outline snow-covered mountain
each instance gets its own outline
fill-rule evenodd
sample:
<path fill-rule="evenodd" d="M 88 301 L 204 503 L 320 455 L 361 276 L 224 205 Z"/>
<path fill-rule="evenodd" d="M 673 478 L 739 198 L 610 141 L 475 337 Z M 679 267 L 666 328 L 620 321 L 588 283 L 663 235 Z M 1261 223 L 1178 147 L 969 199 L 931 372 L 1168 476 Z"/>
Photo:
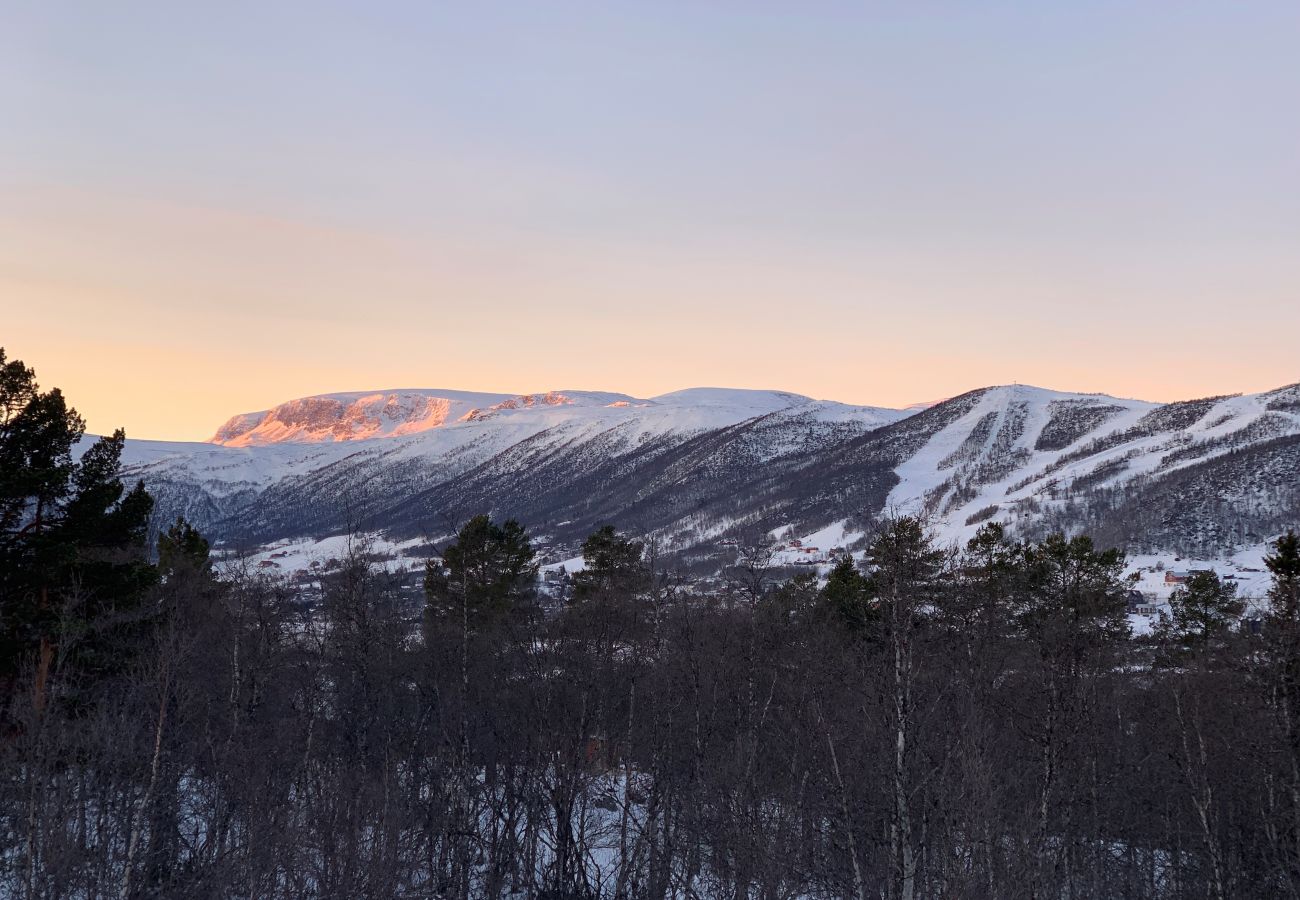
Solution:
<path fill-rule="evenodd" d="M 557 543 L 574 542 L 604 522 L 657 538 L 688 555 L 774 531 L 858 533 L 884 511 L 923 513 L 948 540 L 963 540 L 983 522 L 996 518 L 1023 535 L 1082 528 L 1130 549 L 1217 552 L 1256 542 L 1300 518 L 1300 384 L 1255 395 L 1218 397 L 1164 404 L 1014 385 L 979 389 L 917 410 L 852 406 L 781 392 L 699 388 L 645 399 L 583 390 L 509 396 L 423 389 L 325 395 L 291 401 L 266 411 L 234 417 L 206 445 L 129 441 L 126 462 L 158 498 L 160 520 L 182 513 L 221 540 L 248 544 L 357 530 L 378 531 L 395 539 L 443 535 L 476 512 L 515 517 Z"/>
<path fill-rule="evenodd" d="M 547 451 L 553 459 L 600 461 L 669 446 L 752 419 L 779 414 L 803 417 L 825 434 L 860 434 L 903 417 L 902 411 L 843 405 L 785 392 L 699 388 L 643 399 L 615 393 L 567 391 L 512 395 L 430 390 L 410 390 L 322 395 L 289 401 L 272 409 L 233 417 L 205 444 L 129 441 L 126 460 L 132 474 L 144 478 L 159 501 L 160 516 L 183 514 L 223 537 L 278 537 L 296 521 L 303 528 L 337 528 L 340 522 L 388 525 L 387 508 L 405 504 L 412 495 L 468 476 L 509 470 L 509 459 Z M 767 456 L 785 451 L 774 442 Z"/>
<path fill-rule="evenodd" d="M 584 407 L 624 407 L 651 404 L 622 394 L 581 391 L 553 391 L 542 394 L 515 395 L 457 391 L 404 389 L 383 391 L 326 394 L 290 400 L 269 410 L 235 415 L 219 429 L 209 443 L 238 447 L 283 443 L 328 443 L 410 435 L 463 422 L 491 418 L 507 412 L 565 406 Z"/>

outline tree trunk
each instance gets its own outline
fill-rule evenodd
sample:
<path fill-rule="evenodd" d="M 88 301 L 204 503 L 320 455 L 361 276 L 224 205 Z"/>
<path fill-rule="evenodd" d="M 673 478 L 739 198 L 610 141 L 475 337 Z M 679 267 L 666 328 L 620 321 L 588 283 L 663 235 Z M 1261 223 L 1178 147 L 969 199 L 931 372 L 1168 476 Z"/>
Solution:
<path fill-rule="evenodd" d="M 841 816 L 853 873 L 854 897 L 858 900 L 866 900 L 866 887 L 859 860 L 853 828 L 849 813 L 846 790 L 833 740 L 829 728 L 825 728 L 825 736 L 832 768 L 839 795 Z"/>

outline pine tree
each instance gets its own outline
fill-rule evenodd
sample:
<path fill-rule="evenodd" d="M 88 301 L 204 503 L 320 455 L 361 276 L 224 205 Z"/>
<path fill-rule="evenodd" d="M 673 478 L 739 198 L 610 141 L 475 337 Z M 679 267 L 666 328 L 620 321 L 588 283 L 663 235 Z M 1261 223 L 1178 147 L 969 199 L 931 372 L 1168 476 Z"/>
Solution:
<path fill-rule="evenodd" d="M 153 502 L 140 483 L 128 492 L 118 476 L 125 437 L 121 430 L 96 442 L 74 461 L 74 449 L 84 434 L 84 422 L 57 389 L 41 392 L 33 371 L 18 360 L 8 361 L 0 348 L 0 682 L 15 691 L 19 674 L 25 666 L 34 665 L 33 698 L 38 709 L 45 705 L 55 669 L 63 673 L 65 682 L 101 677 L 124 668 L 154 616 L 145 599 L 156 580 L 156 569 L 147 561 L 146 535 Z"/>
<path fill-rule="evenodd" d="M 183 516 L 179 516 L 174 524 L 159 535 L 157 547 L 158 551 L 158 568 L 164 578 L 186 570 L 201 574 L 211 573 L 210 544 L 198 530 L 185 520 Z"/>
<path fill-rule="evenodd" d="M 1095 732 L 1099 692 L 1104 681 L 1112 676 L 1128 634 L 1126 590 L 1122 577 L 1125 557 L 1116 549 L 1098 550 L 1087 536 L 1067 538 L 1059 532 L 1024 550 L 1023 560 L 1025 584 L 1015 620 L 1021 637 L 1037 658 L 1024 660 L 1027 672 L 1033 664 L 1031 694 L 1041 704 L 1033 713 L 1035 740 L 1041 749 L 1041 768 L 1037 779 L 1036 878 L 1035 894 L 1046 894 L 1054 870 L 1072 850 L 1058 848 L 1059 832 L 1077 827 L 1072 812 L 1096 801 L 1095 771 L 1082 771 L 1076 761 L 1090 756 L 1086 743 Z"/>
<path fill-rule="evenodd" d="M 1284 777 L 1290 808 L 1283 819 L 1283 845 L 1288 848 L 1292 866 L 1300 867 L 1300 538 L 1290 530 L 1273 544 L 1273 552 L 1263 560 L 1273 579 L 1269 594 L 1269 608 L 1264 631 L 1265 661 L 1264 684 L 1285 749 L 1286 768 Z"/>
<path fill-rule="evenodd" d="M 968 542 L 960 561 L 957 589 L 944 593 L 939 611 L 939 620 L 971 641 L 987 640 L 1007 632 L 1013 602 L 1022 581 L 1023 547 L 1008 540 L 1003 525 L 991 522 L 982 526 Z"/>
<path fill-rule="evenodd" d="M 909 591 L 914 597 L 923 594 L 929 599 L 936 586 L 945 561 L 945 553 L 934 546 L 921 521 L 909 516 L 888 521 L 868 549 L 866 558 L 874 591 L 882 597 L 904 590 Z"/>
<path fill-rule="evenodd" d="M 473 517 L 459 532 L 456 541 L 443 552 L 440 560 L 431 560 L 427 566 L 424 587 L 426 598 L 426 626 L 433 627 L 445 623 L 472 631 L 488 628 L 501 622 L 532 597 L 537 570 L 530 541 L 524 528 L 512 519 L 498 526 L 486 514 Z"/>
<path fill-rule="evenodd" d="M 582 545 L 584 569 L 573 576 L 574 591 L 573 598 L 576 602 L 603 595 L 629 597 L 648 589 L 650 581 L 650 572 L 644 561 L 644 543 L 618 535 L 613 526 L 606 525 L 591 534 Z"/>
<path fill-rule="evenodd" d="M 892 780 L 893 806 L 890 846 L 892 875 L 898 898 L 910 900 L 916 892 L 918 849 L 914 832 L 916 774 L 912 763 L 917 718 L 914 706 L 917 675 L 915 640 L 924 614 L 934 608 L 940 596 L 946 553 L 935 548 L 921 521 L 913 516 L 887 520 L 868 549 L 869 588 L 875 599 L 887 637 L 885 647 L 889 656 L 887 705 L 893 750 Z"/>
<path fill-rule="evenodd" d="M 1122 578 L 1124 555 L 1117 549 L 1097 550 L 1089 537 L 1079 536 L 1069 539 L 1058 533 L 1025 550 L 1027 592 L 1020 605 L 1018 620 L 1022 630 L 1046 656 L 1069 667 L 1085 657 L 1091 649 L 1114 646 L 1128 636 L 1125 587 Z"/>
<path fill-rule="evenodd" d="M 820 593 L 820 604 L 825 618 L 836 627 L 850 634 L 862 634 L 871 624 L 880 621 L 880 612 L 873 600 L 870 580 L 860 571 L 851 556 L 845 555 L 832 568 Z"/>
<path fill-rule="evenodd" d="M 1165 661 L 1172 661 L 1189 651 L 1205 648 L 1219 641 L 1228 634 L 1241 613 L 1243 605 L 1236 597 L 1237 584 L 1224 582 L 1212 570 L 1192 574 L 1186 584 L 1174 591 L 1170 598 L 1171 616 L 1163 616 L 1157 628 L 1157 637 L 1165 649 Z"/>
<path fill-rule="evenodd" d="M 757 621 L 767 628 L 806 624 L 824 613 L 827 607 L 823 592 L 818 586 L 817 576 L 811 573 L 800 573 L 782 584 L 763 597 L 756 608 L 758 616 Z"/>
<path fill-rule="evenodd" d="M 1274 618 L 1294 622 L 1300 619 L 1300 538 L 1294 530 L 1289 530 L 1273 544 L 1273 553 L 1265 557 L 1264 562 L 1274 579 L 1269 594 L 1271 613 Z"/>

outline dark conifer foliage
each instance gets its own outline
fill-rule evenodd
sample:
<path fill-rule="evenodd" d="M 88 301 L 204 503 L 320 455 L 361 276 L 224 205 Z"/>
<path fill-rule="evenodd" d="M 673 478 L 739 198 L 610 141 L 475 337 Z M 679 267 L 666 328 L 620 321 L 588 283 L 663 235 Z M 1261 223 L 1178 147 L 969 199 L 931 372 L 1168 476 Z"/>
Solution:
<path fill-rule="evenodd" d="M 71 697 L 81 678 L 95 678 L 126 665 L 154 616 L 146 601 L 157 574 L 147 558 L 146 536 L 152 501 L 140 483 L 128 491 L 117 474 L 125 436 L 120 430 L 95 442 L 74 461 L 74 449 L 84 434 L 84 422 L 57 389 L 41 391 L 33 370 L 17 360 L 9 361 L 0 348 L 0 681 L 9 693 L 29 689 L 41 708 L 56 685 Z M 21 670 L 34 665 L 29 681 L 19 677 Z"/>
<path fill-rule="evenodd" d="M 459 530 L 456 541 L 428 564 L 425 581 L 426 615 L 431 623 L 450 621 L 458 625 L 462 618 L 470 629 L 490 627 L 506 618 L 531 598 L 537 568 L 533 561 L 533 551 L 525 530 L 513 519 L 499 525 L 484 514 L 474 517 Z"/>
<path fill-rule="evenodd" d="M 158 536 L 158 568 L 165 577 L 186 571 L 204 574 L 211 572 L 210 545 L 203 535 L 182 517 L 178 517 L 174 524 Z"/>
<path fill-rule="evenodd" d="M 1191 573 L 1186 584 L 1176 589 L 1170 597 L 1171 615 L 1160 622 L 1157 629 L 1162 645 L 1175 655 L 1169 658 L 1175 662 L 1179 657 L 1220 643 L 1229 638 L 1243 611 L 1243 604 L 1236 598 L 1237 584 L 1223 580 L 1213 571 Z"/>
<path fill-rule="evenodd" d="M 866 631 L 867 627 L 880 619 L 879 605 L 873 599 L 871 582 L 859 569 L 852 558 L 846 555 L 833 566 L 820 593 L 825 615 L 846 632 L 859 634 Z"/>
<path fill-rule="evenodd" d="M 648 589 L 651 573 L 644 559 L 644 544 L 617 533 L 613 526 L 606 525 L 593 532 L 583 543 L 582 550 L 585 568 L 574 575 L 574 599 L 580 601 L 599 595 L 615 593 L 626 595 L 634 595 Z"/>
<path fill-rule="evenodd" d="M 1272 574 L 1274 581 L 1269 597 L 1272 607 L 1273 615 L 1285 620 L 1294 619 L 1300 616 L 1300 538 L 1294 530 L 1289 530 L 1274 544 L 1274 552 L 1265 558 L 1265 565 Z"/>

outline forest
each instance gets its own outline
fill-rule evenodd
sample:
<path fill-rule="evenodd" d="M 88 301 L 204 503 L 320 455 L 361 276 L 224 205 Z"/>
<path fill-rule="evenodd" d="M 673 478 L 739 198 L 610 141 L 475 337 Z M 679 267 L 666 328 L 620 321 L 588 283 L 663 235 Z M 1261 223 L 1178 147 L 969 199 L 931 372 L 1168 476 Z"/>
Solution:
<path fill-rule="evenodd" d="M 1124 554 L 1076 533 L 1021 541 L 990 520 L 964 548 L 939 547 L 916 517 L 880 519 L 860 560 L 844 557 L 824 576 L 779 577 L 756 562 L 729 570 L 726 589 L 704 591 L 663 562 L 654 544 L 605 526 L 588 537 L 569 597 L 557 605 L 540 594 L 530 534 L 520 523 L 475 515 L 431 555 L 417 604 L 360 541 L 309 597 L 285 580 L 215 560 L 207 540 L 184 520 L 155 524 L 149 492 L 120 478 L 121 431 L 77 452 L 85 425 L 57 389 L 42 391 L 31 368 L 0 355 L 0 896 L 19 898 L 535 898 L 541 900 L 704 898 L 1300 898 L 1300 537 L 1287 530 L 1266 557 L 1273 585 L 1257 616 L 1246 616 L 1232 584 L 1206 572 L 1189 579 L 1149 637 L 1129 633 Z"/>

